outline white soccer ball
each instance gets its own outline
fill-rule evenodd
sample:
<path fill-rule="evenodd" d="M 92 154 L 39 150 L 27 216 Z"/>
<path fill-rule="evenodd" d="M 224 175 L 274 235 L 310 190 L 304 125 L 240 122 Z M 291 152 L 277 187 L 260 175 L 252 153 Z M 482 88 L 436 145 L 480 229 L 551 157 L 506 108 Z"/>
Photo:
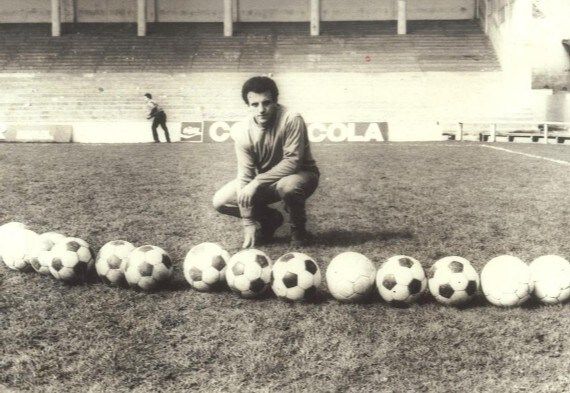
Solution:
<path fill-rule="evenodd" d="M 160 247 L 149 245 L 145 245 L 134 249 L 129 255 L 126 264 L 125 276 L 128 283 L 131 287 L 137 288 L 146 291 L 150 291 L 158 288 L 169 280 L 173 272 L 173 265 L 170 256 Z"/>
<path fill-rule="evenodd" d="M 534 293 L 537 299 L 543 303 L 550 304 L 562 303 L 570 298 L 570 262 L 564 258 L 556 255 L 545 255 L 535 259 L 529 266 L 534 287 Z"/>
<path fill-rule="evenodd" d="M 14 231 L 28 229 L 26 225 L 22 223 L 13 221 L 0 225 L 0 236 L 6 233 Z"/>
<path fill-rule="evenodd" d="M 251 298 L 259 296 L 269 287 L 271 279 L 272 263 L 271 259 L 264 252 L 254 249 L 247 249 L 238 252 L 230 258 L 226 272 L 226 279 L 230 289 L 245 298 Z"/>
<path fill-rule="evenodd" d="M 355 302 L 361 300 L 371 293 L 374 286 L 374 282 L 376 274 L 376 270 L 373 264 L 367 257 L 360 253 L 354 252 L 343 252 L 332 259 L 327 268 L 326 273 L 326 278 L 328 289 L 332 296 L 338 300 L 345 302 Z"/>
<path fill-rule="evenodd" d="M 54 277 L 67 283 L 81 283 L 88 279 L 94 268 L 94 255 L 88 243 L 83 239 L 72 237 L 68 237 L 55 244 L 49 253 L 51 258 L 49 268 L 51 273 Z"/>
<path fill-rule="evenodd" d="M 295 252 L 291 252 L 282 256 L 274 263 L 272 271 L 273 280 L 272 285 L 272 290 L 279 298 L 296 301 L 310 299 L 315 295 L 321 282 L 321 272 L 315 260 L 306 254 Z"/>
<path fill-rule="evenodd" d="M 481 287 L 484 294 L 488 301 L 494 305 L 508 307 L 521 305 L 529 299 L 533 289 L 533 284 L 529 266 L 520 259 L 514 256 L 508 255 L 503 255 L 491 259 L 484 267 L 481 273 Z"/>
<path fill-rule="evenodd" d="M 219 245 L 215 243 L 205 242 L 193 247 L 186 255 L 183 266 L 183 272 L 186 279 L 191 286 L 199 291 L 209 291 L 218 289 L 224 285 L 227 265 L 230 259 L 230 254 Z"/>
<path fill-rule="evenodd" d="M 4 262 L 3 256 L 5 247 L 10 244 L 10 241 L 14 233 L 27 229 L 26 225 L 22 223 L 16 222 L 9 222 L 0 226 L 0 262 Z"/>
<path fill-rule="evenodd" d="M 418 299 L 426 289 L 427 285 L 427 281 L 424 270 L 419 261 L 411 257 L 403 255 L 396 255 L 388 259 L 380 268 L 376 277 L 376 283 L 380 294 L 383 299 L 390 304 L 396 306 L 406 306 L 418 300 Z"/>
<path fill-rule="evenodd" d="M 479 275 L 468 260 L 464 258 L 456 256 L 449 256 L 438 260 L 428 271 L 428 286 L 431 293 L 437 301 L 443 304 L 457 306 L 474 299 L 478 291 L 479 285 Z"/>
<path fill-rule="evenodd" d="M 112 286 L 126 286 L 125 271 L 125 267 L 127 259 L 131 251 L 135 250 L 135 246 L 130 242 L 122 240 L 114 240 L 107 243 L 99 250 L 95 263 L 96 272 L 105 284 Z"/>
<path fill-rule="evenodd" d="M 0 261 L 4 261 L 3 260 L 4 247 L 10 243 L 10 240 L 14 233 L 27 229 L 27 227 L 25 224 L 18 222 L 9 222 L 0 226 Z"/>
<path fill-rule="evenodd" d="M 29 258 L 25 258 L 28 254 L 33 252 L 41 247 L 41 241 L 38 234 L 28 229 L 17 229 L 4 234 L 5 238 L 2 247 L 2 258 L 7 267 L 14 270 L 23 271 L 31 271 L 32 267 L 29 262 Z"/>

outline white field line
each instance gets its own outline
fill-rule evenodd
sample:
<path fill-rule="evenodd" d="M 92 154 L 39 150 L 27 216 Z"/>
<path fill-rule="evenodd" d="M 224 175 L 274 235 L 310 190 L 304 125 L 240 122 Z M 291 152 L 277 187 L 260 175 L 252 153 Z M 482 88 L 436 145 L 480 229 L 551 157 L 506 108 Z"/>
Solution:
<path fill-rule="evenodd" d="M 563 165 L 570 166 L 570 162 L 562 160 L 554 159 L 537 155 L 520 152 L 504 148 L 494 146 L 486 145 L 481 145 L 482 147 L 489 148 L 493 149 L 521 155 L 528 157 L 545 160 Z"/>

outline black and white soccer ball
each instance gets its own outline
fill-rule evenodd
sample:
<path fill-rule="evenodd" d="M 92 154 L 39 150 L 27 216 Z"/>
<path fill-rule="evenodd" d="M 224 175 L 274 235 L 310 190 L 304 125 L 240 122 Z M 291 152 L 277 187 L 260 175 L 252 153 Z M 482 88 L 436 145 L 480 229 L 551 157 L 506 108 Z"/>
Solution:
<path fill-rule="evenodd" d="M 570 298 L 570 262 L 561 256 L 553 255 L 544 255 L 533 260 L 529 266 L 534 287 L 534 296 L 541 302 L 547 304 L 555 304 L 564 302 Z"/>
<path fill-rule="evenodd" d="M 254 249 L 247 249 L 238 252 L 230 258 L 226 272 L 226 280 L 230 289 L 245 298 L 250 298 L 257 297 L 264 293 L 270 285 L 272 268 L 273 263 L 269 257 L 264 252 Z"/>
<path fill-rule="evenodd" d="M 380 294 L 383 299 L 390 304 L 396 306 L 405 306 L 417 301 L 422 294 L 426 290 L 427 282 L 425 272 L 419 261 L 411 257 L 403 255 L 396 255 L 388 259 L 380 268 L 376 277 L 376 283 Z"/>
<path fill-rule="evenodd" d="M 474 299 L 478 293 L 479 285 L 479 275 L 468 260 L 464 258 L 456 256 L 450 256 L 439 259 L 428 271 L 428 287 L 433 297 L 439 302 L 446 305 L 458 306 L 466 303 Z"/>
<path fill-rule="evenodd" d="M 39 274 L 48 276 L 52 276 L 50 269 L 50 265 L 52 260 L 52 256 L 51 249 L 47 251 L 41 251 L 30 257 L 29 262 L 33 269 Z"/>
<path fill-rule="evenodd" d="M 282 256 L 274 263 L 272 271 L 273 280 L 272 285 L 273 292 L 280 298 L 293 301 L 306 300 L 314 297 L 321 282 L 321 272 L 315 260 L 309 256 L 305 254 L 297 252 L 291 252 Z"/>
<path fill-rule="evenodd" d="M 503 255 L 491 259 L 483 268 L 481 274 L 481 288 L 487 300 L 491 303 L 497 306 L 509 307 L 521 305 L 529 299 L 533 290 L 534 286 L 529 266 L 520 259 L 514 256 L 508 255 Z"/>
<path fill-rule="evenodd" d="M 343 252 L 332 259 L 327 268 L 326 273 L 326 278 L 328 289 L 332 296 L 338 300 L 345 302 L 355 302 L 361 300 L 370 294 L 373 290 L 376 273 L 376 270 L 373 264 L 365 255 L 355 252 Z"/>
<path fill-rule="evenodd" d="M 132 287 L 146 291 L 151 291 L 157 289 L 169 281 L 173 272 L 173 264 L 170 257 L 162 248 L 151 245 L 145 245 L 134 249 L 130 253 L 127 260 L 125 270 L 125 276 L 128 284 Z"/>
<path fill-rule="evenodd" d="M 25 259 L 35 271 L 43 275 L 51 275 L 49 268 L 49 266 L 51 259 L 51 251 L 56 243 L 67 238 L 63 235 L 55 232 L 47 232 L 39 235 L 38 240 L 32 248 L 25 254 Z"/>
<path fill-rule="evenodd" d="M 224 286 L 225 282 L 226 269 L 231 255 L 218 244 L 209 242 L 205 242 L 193 247 L 186 255 L 183 266 L 183 272 L 186 280 L 196 290 L 205 292 L 215 290 Z"/>
<path fill-rule="evenodd" d="M 100 249 L 95 262 L 95 266 L 97 274 L 105 284 L 112 286 L 125 286 L 127 283 L 125 277 L 125 268 L 127 259 L 131 251 L 135 250 L 135 246 L 130 242 L 122 240 L 115 240 L 108 242 Z"/>
<path fill-rule="evenodd" d="M 73 237 L 69 237 L 60 241 L 54 245 L 50 252 L 50 263 L 49 268 L 51 273 L 54 277 L 67 283 L 80 283 L 86 281 L 94 270 L 94 255 L 88 243 L 82 239 Z"/>

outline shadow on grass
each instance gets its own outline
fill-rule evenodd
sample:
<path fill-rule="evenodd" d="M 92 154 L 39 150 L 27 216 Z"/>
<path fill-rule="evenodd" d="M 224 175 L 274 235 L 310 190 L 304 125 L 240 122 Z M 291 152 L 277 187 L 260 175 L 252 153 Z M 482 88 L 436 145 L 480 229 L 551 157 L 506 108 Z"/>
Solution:
<path fill-rule="evenodd" d="M 376 231 L 376 232 L 357 230 L 341 230 L 332 230 L 324 232 L 315 233 L 314 245 L 339 246 L 344 246 L 359 245 L 374 240 L 405 239 L 412 239 L 414 236 L 412 232 L 408 230 L 400 231 Z"/>
<path fill-rule="evenodd" d="M 375 232 L 359 230 L 346 230 L 340 229 L 338 230 L 331 230 L 323 232 L 313 232 L 313 238 L 309 245 L 314 246 L 339 246 L 343 247 L 363 244 L 369 241 L 396 239 L 410 239 L 414 238 L 413 232 L 409 230 L 399 231 L 377 231 Z M 285 246 L 289 250 L 295 251 L 295 247 L 290 245 L 290 236 L 276 236 L 270 241 L 257 243 L 256 248 L 261 248 L 267 246 Z M 236 247 L 236 252 L 241 250 L 241 248 Z"/>

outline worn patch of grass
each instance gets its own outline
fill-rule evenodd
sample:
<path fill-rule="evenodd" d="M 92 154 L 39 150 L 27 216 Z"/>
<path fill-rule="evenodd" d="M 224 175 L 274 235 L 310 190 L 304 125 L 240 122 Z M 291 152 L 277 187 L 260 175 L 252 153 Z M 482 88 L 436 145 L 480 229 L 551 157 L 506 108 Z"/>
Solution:
<path fill-rule="evenodd" d="M 544 307 L 533 304 L 514 309 L 498 309 L 481 300 L 463 310 L 442 307 L 428 297 L 407 309 L 392 309 L 376 297 L 361 305 L 338 304 L 326 292 L 326 283 L 318 300 L 308 304 L 287 304 L 270 296 L 259 300 L 242 300 L 227 292 L 204 294 L 189 289 L 181 273 L 181 263 L 189 247 L 204 241 L 217 241 L 234 253 L 241 243 L 240 222 L 216 214 L 209 204 L 214 191 L 235 175 L 233 150 L 230 144 L 90 145 L 30 145 L 0 144 L 0 177 L 2 181 L 0 222 L 20 220 L 39 232 L 54 230 L 87 239 L 96 249 L 112 239 L 126 239 L 139 245 L 152 244 L 165 248 L 177 263 L 173 283 L 161 292 L 146 294 L 96 283 L 69 287 L 50 278 L 32 274 L 20 274 L 0 268 L 0 388 L 39 391 L 238 391 L 570 391 L 570 342 L 568 305 Z M 328 261 L 341 251 L 352 250 L 366 254 L 377 265 L 394 254 L 408 254 L 419 259 L 426 268 L 445 255 L 460 255 L 472 261 L 479 271 L 491 257 L 508 252 L 528 261 L 547 252 L 570 257 L 567 233 L 570 180 L 566 166 L 483 148 L 477 144 L 322 144 L 313 146 L 322 173 L 321 185 L 309 203 L 310 229 L 317 235 L 317 243 L 302 250 L 317 259 L 324 274 Z M 286 226 L 278 231 L 276 243 L 260 248 L 276 259 L 289 250 Z M 565 146 L 522 146 L 528 153 L 566 157 Z"/>

